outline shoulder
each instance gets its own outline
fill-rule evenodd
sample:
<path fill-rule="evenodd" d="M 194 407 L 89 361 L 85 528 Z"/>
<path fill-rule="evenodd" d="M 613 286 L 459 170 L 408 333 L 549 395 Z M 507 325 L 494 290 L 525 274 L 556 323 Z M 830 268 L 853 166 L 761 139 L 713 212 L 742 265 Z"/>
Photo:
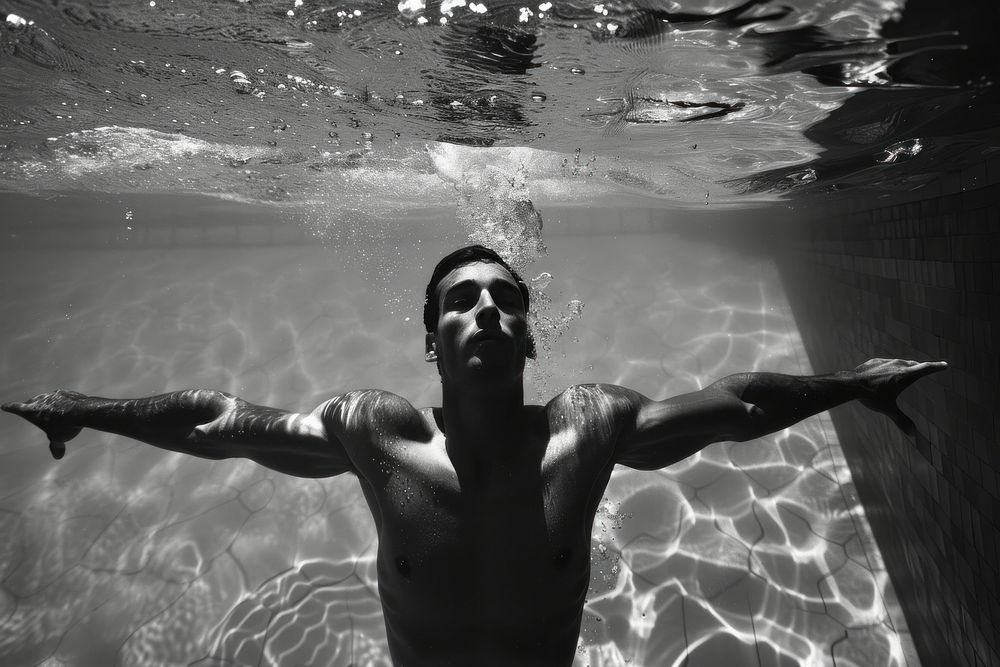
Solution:
<path fill-rule="evenodd" d="M 546 406 L 549 422 L 554 431 L 570 428 L 579 428 L 614 441 L 634 425 L 636 416 L 645 399 L 641 394 L 626 388 L 609 384 L 583 384 L 571 386 L 553 398 Z"/>
<path fill-rule="evenodd" d="M 616 385 L 600 383 L 572 385 L 568 387 L 550 401 L 547 407 L 574 407 L 578 409 L 598 410 L 604 412 L 616 412 L 622 410 L 628 410 L 639 406 L 644 399 L 641 394 L 630 389 Z"/>
<path fill-rule="evenodd" d="M 414 441 L 421 441 L 429 438 L 431 434 L 424 416 L 406 399 L 387 391 L 370 389 L 350 391 L 332 398 L 320 406 L 324 424 L 342 438 L 351 439 L 362 438 L 366 439 L 377 434 L 382 438 L 402 438 Z"/>

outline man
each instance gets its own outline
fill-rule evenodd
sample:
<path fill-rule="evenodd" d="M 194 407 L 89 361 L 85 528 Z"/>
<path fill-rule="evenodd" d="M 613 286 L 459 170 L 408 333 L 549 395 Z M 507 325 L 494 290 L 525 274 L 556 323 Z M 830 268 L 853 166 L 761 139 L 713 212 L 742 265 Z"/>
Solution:
<path fill-rule="evenodd" d="M 373 514 L 379 536 L 378 581 L 392 659 L 398 665 L 567 665 L 573 662 L 590 574 L 590 536 L 595 513 L 615 464 L 646 470 L 666 467 L 716 441 L 754 439 L 854 398 L 890 417 L 908 433 L 915 427 L 896 405 L 897 394 L 920 377 L 945 368 L 945 363 L 875 359 L 852 370 L 813 378 L 751 372 L 727 377 L 702 390 L 657 402 L 625 388 L 609 385 L 573 386 L 542 406 L 524 405 L 522 377 L 526 357 L 535 354 L 526 321 L 530 295 L 524 282 L 497 254 L 478 245 L 452 252 L 438 264 L 428 286 L 424 314 L 427 360 L 437 364 L 443 387 L 442 408 L 415 408 L 403 398 L 384 391 L 354 391 L 332 398 L 305 415 L 250 404 L 229 394 L 207 390 L 182 391 L 144 399 L 114 400 L 61 391 L 2 406 L 45 430 L 56 459 L 64 455 L 65 443 L 86 427 L 121 434 L 163 448 L 212 459 L 246 457 L 280 472 L 309 478 L 354 473 Z"/>

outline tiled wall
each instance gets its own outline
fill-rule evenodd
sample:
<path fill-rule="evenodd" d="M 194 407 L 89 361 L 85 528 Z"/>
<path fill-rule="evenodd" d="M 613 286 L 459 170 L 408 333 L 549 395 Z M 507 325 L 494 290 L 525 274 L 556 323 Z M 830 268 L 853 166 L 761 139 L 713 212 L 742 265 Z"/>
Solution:
<path fill-rule="evenodd" d="M 832 411 L 843 448 L 925 665 L 1000 665 L 1000 403 L 997 392 L 1000 364 L 1000 159 L 953 173 L 905 198 L 859 200 L 834 206 L 798 205 L 793 222 L 780 230 L 780 267 L 814 368 L 821 372 L 851 367 L 872 356 L 948 360 L 949 370 L 922 380 L 903 395 L 900 406 L 916 421 L 920 434 L 914 439 L 901 434 L 889 420 L 854 403 Z"/>

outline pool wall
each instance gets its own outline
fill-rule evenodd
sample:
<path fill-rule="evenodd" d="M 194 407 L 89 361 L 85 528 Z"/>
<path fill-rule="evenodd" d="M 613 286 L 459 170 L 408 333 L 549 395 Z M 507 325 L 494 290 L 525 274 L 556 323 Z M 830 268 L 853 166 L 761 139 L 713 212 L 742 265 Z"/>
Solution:
<path fill-rule="evenodd" d="M 949 173 L 906 196 L 798 206 L 792 220 L 778 223 L 779 267 L 813 367 L 819 372 L 849 367 L 871 356 L 948 360 L 949 371 L 924 380 L 904 394 L 900 404 L 915 420 L 920 433 L 914 440 L 899 432 L 889 420 L 854 403 L 832 411 L 838 435 L 924 664 L 1000 666 L 1000 452 L 998 445 L 1000 356 L 996 342 L 1000 329 L 1000 158 Z"/>

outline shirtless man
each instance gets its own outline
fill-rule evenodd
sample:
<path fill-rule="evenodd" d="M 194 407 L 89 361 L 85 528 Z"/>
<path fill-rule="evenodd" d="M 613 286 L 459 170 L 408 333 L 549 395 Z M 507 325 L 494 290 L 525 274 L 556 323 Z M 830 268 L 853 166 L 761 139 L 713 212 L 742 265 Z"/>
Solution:
<path fill-rule="evenodd" d="M 229 394 L 208 390 L 181 391 L 150 398 L 115 400 L 60 390 L 2 407 L 40 427 L 48 436 L 53 456 L 62 457 L 66 442 L 86 427 L 119 434 L 166 449 L 210 459 L 245 457 L 285 474 L 322 478 L 350 472 L 358 478 L 378 529 L 378 583 L 392 659 L 398 666 L 570 665 L 574 658 L 590 574 L 590 538 L 595 513 L 615 464 L 646 470 L 666 467 L 717 441 L 744 441 L 763 436 L 854 398 L 889 417 L 910 434 L 915 427 L 895 403 L 899 393 L 917 379 L 945 368 L 945 363 L 874 359 L 852 370 L 812 378 L 752 372 L 726 377 L 699 391 L 659 401 L 613 385 L 571 386 L 544 406 L 524 405 L 522 378 L 525 359 L 534 355 L 526 317 L 530 295 L 522 279 L 494 252 L 475 245 L 452 253 L 438 264 L 427 290 L 425 314 L 427 360 L 437 363 L 443 390 L 442 408 L 416 408 L 403 398 L 382 390 L 352 391 L 330 399 L 309 413 L 298 414 L 250 404 Z"/>

